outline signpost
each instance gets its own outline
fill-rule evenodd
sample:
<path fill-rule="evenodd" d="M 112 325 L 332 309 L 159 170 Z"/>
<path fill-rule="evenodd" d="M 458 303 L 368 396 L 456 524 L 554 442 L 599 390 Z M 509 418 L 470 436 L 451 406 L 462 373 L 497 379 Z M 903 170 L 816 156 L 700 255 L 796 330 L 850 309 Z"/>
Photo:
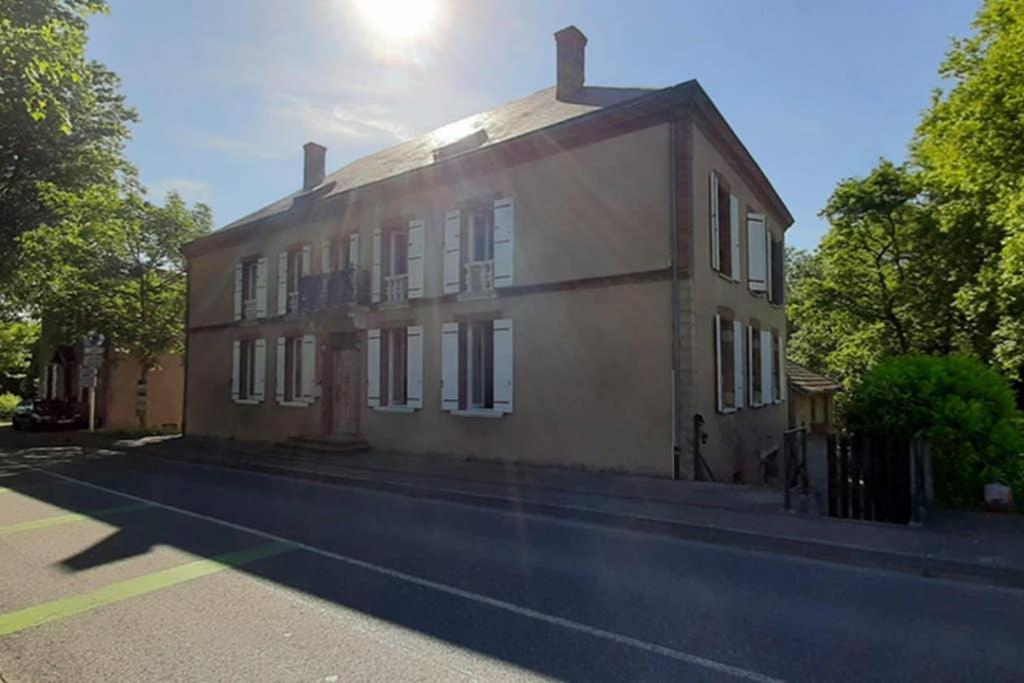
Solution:
<path fill-rule="evenodd" d="M 95 332 L 90 332 L 83 341 L 83 359 L 80 371 L 80 386 L 88 387 L 89 415 L 89 431 L 93 432 L 95 428 L 95 396 L 99 370 L 102 366 L 105 340 L 104 336 Z"/>

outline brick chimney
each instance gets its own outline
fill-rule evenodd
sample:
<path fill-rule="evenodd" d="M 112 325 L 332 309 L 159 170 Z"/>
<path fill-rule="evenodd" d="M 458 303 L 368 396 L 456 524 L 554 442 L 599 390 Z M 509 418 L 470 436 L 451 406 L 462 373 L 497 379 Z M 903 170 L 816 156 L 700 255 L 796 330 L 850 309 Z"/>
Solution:
<path fill-rule="evenodd" d="M 303 191 L 308 191 L 321 184 L 325 177 L 325 167 L 326 147 L 313 142 L 308 142 L 303 146 L 304 152 Z"/>
<path fill-rule="evenodd" d="M 583 88 L 585 77 L 585 47 L 587 43 L 587 38 L 576 26 L 569 26 L 555 33 L 557 66 L 556 99 L 567 99 Z"/>

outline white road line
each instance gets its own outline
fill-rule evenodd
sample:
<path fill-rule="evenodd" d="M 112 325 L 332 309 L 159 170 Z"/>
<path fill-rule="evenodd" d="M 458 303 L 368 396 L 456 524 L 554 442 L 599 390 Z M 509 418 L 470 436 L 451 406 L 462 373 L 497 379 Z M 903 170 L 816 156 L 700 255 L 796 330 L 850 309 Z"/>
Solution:
<path fill-rule="evenodd" d="M 185 515 L 272 540 L 290 543 L 303 550 L 392 578 L 455 596 L 501 610 L 644 651 L 656 654 L 745 680 L 763 683 L 781 683 L 782 680 L 754 671 L 738 667 L 584 624 L 490 597 L 312 546 L 292 539 L 163 503 L 30 465 L 33 470 L 67 481 Z"/>

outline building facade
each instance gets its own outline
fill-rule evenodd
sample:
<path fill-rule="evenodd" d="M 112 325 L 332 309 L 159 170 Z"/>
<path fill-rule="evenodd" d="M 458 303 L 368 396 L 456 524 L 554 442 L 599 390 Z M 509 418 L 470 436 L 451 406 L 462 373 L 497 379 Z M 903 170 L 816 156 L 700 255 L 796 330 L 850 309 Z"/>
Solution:
<path fill-rule="evenodd" d="M 781 259 L 783 235 L 792 218 L 756 164 L 694 80 L 662 91 L 584 86 L 584 36 L 573 27 L 557 33 L 558 85 L 324 174 L 325 148 L 307 143 L 302 190 L 187 246 L 189 290 L 185 421 L 188 434 L 276 441 L 292 435 L 360 435 L 380 449 L 673 476 L 752 480 L 760 459 L 778 447 L 786 424 Z"/>

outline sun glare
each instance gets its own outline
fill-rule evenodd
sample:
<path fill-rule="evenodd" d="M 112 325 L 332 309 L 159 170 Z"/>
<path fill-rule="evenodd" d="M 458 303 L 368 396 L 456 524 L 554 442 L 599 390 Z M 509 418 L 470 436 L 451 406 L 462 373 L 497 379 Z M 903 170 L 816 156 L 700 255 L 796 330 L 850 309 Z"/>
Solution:
<path fill-rule="evenodd" d="M 429 33 L 437 17 L 438 5 L 436 0 L 356 0 L 355 5 L 359 14 L 369 30 L 384 39 L 399 42 L 407 42 Z"/>

